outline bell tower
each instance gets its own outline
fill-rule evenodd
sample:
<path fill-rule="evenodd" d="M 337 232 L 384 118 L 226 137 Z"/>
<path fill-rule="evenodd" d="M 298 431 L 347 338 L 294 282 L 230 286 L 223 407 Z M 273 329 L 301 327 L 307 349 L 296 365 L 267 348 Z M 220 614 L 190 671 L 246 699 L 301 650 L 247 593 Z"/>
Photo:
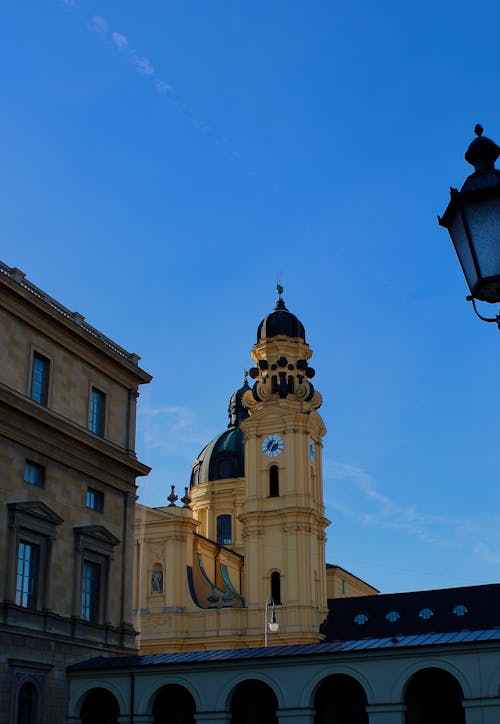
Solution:
<path fill-rule="evenodd" d="M 261 631 L 264 606 L 272 598 L 277 607 L 279 634 L 274 639 L 276 643 L 302 643 L 320 640 L 319 627 L 326 613 L 325 527 L 330 523 L 324 516 L 322 481 L 322 439 L 326 431 L 322 418 L 317 411 L 323 401 L 311 382 L 316 372 L 308 363 L 313 353 L 306 341 L 304 327 L 297 317 L 288 310 L 282 297 L 282 287 L 278 286 L 278 300 L 272 312 L 260 323 L 251 356 L 255 363 L 249 373 L 254 382 L 253 387 L 243 395 L 242 402 L 250 414 L 240 425 L 245 441 L 245 478 L 246 492 L 244 509 L 239 518 L 243 533 L 245 568 L 245 596 L 249 614 L 249 633 Z"/>

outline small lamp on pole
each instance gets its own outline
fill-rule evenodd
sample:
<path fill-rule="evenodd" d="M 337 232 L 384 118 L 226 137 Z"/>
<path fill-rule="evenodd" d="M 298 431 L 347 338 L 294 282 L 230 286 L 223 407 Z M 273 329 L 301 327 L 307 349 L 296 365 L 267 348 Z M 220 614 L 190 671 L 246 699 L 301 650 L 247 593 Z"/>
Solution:
<path fill-rule="evenodd" d="M 279 624 L 276 618 L 276 614 L 275 605 L 273 598 L 271 596 L 267 598 L 265 606 L 265 618 L 264 641 L 264 646 L 267 647 L 268 645 L 268 631 L 272 633 L 276 633 L 279 628 Z M 271 620 L 268 619 L 268 609 L 270 605 L 272 607 L 271 612 Z"/>
<path fill-rule="evenodd" d="M 500 147 L 491 140 L 482 136 L 483 128 L 478 124 L 474 129 L 476 136 L 465 153 L 465 158 L 476 170 L 468 177 L 460 190 L 450 188 L 450 201 L 442 217 L 438 217 L 439 224 L 447 228 L 451 238 L 470 291 L 467 301 L 471 301 L 475 312 L 483 321 L 495 322 L 500 330 L 500 313 L 493 317 L 484 317 L 477 311 L 476 300 L 492 303 L 500 303 L 500 171 L 496 169 L 494 164 L 500 153 Z"/>

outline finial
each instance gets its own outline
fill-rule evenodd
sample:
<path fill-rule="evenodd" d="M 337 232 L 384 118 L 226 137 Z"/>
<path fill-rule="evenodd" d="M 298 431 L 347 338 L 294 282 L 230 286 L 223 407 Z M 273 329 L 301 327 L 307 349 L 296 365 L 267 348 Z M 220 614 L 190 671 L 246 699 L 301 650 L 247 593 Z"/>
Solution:
<path fill-rule="evenodd" d="M 176 507 L 176 501 L 178 500 L 178 496 L 175 493 L 175 485 L 171 484 L 171 492 L 167 499 L 169 502 L 169 506 L 167 507 Z"/>
<path fill-rule="evenodd" d="M 243 372 L 243 379 L 244 383 L 246 383 L 248 379 L 249 373 L 250 372 L 246 369 L 244 369 Z"/>
<path fill-rule="evenodd" d="M 474 128 L 474 132 L 477 136 L 471 143 L 465 154 L 465 158 L 475 169 L 475 173 L 490 173 L 495 170 L 494 164 L 500 153 L 500 148 L 490 139 L 482 135 L 484 129 L 479 123 Z"/>
<path fill-rule="evenodd" d="M 186 487 L 183 489 L 185 490 L 185 494 L 184 495 L 181 499 L 184 508 L 189 508 L 191 501 L 191 499 L 188 494 L 188 488 Z"/>
<path fill-rule="evenodd" d="M 278 282 L 276 286 L 276 292 L 278 293 L 280 300 L 282 296 L 284 290 L 282 285 Z"/>

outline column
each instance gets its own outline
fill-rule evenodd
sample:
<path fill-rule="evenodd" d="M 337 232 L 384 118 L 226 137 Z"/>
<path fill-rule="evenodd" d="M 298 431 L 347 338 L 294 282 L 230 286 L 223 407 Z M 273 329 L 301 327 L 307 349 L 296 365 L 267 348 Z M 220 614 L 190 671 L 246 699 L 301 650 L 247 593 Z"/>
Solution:
<path fill-rule="evenodd" d="M 369 724 L 404 724 L 406 707 L 404 703 L 386 703 L 384 704 L 372 704 L 366 706 L 366 711 L 369 717 Z"/>
<path fill-rule="evenodd" d="M 500 721 L 500 697 L 488 698 L 469 699 L 464 699 L 463 704 L 465 711 L 465 718 L 466 724 L 498 724 Z"/>
<path fill-rule="evenodd" d="M 195 714 L 195 722 L 203 724 L 230 724 L 231 720 L 231 711 L 196 711 Z"/>
<path fill-rule="evenodd" d="M 276 710 L 276 714 L 279 719 L 279 724 L 313 724 L 314 722 L 315 709 L 311 707 L 306 707 L 302 708 L 285 708 Z"/>

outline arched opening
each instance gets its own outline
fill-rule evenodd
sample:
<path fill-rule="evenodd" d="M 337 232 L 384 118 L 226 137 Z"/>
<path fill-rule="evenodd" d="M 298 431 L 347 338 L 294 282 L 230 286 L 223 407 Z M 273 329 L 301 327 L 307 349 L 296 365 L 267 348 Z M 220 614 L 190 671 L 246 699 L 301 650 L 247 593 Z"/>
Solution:
<path fill-rule="evenodd" d="M 181 686 L 176 684 L 169 684 L 162 687 L 159 691 L 155 699 L 153 707 L 153 724 L 194 724 L 195 720 L 195 712 L 196 708 L 194 699 L 188 690 Z"/>
<path fill-rule="evenodd" d="M 220 545 L 228 545 L 232 543 L 232 522 L 231 515 L 225 514 L 217 516 L 216 522 L 217 530 L 217 543 Z"/>
<path fill-rule="evenodd" d="M 281 604 L 281 579 L 279 571 L 274 571 L 271 575 L 271 598 L 275 604 Z"/>
<path fill-rule="evenodd" d="M 106 689 L 100 687 L 91 690 L 87 695 L 81 709 L 81 720 L 82 724 L 117 724 L 119 715 L 119 707 L 115 697 Z"/>
<path fill-rule="evenodd" d="M 269 497 L 279 497 L 279 469 L 277 465 L 272 465 L 269 470 Z"/>
<path fill-rule="evenodd" d="M 368 724 L 368 716 L 366 712 L 367 699 L 364 689 L 353 677 L 343 674 L 334 674 L 323 680 L 316 692 L 313 705 L 316 711 L 314 724 Z"/>
<path fill-rule="evenodd" d="M 453 675 L 443 669 L 435 668 L 429 668 L 417 672 L 408 682 L 405 693 L 406 715 L 405 724 L 465 724 L 465 713 L 462 705 L 463 693 L 460 685 Z"/>
<path fill-rule="evenodd" d="M 278 724 L 278 718 L 275 711 L 278 707 L 277 697 L 271 687 L 263 682 L 256 680 L 248 680 L 238 685 L 233 694 L 231 701 L 231 724 Z"/>
<path fill-rule="evenodd" d="M 35 686 L 32 682 L 26 682 L 20 688 L 18 697 L 17 718 L 17 724 L 35 724 L 37 715 L 37 690 Z"/>

